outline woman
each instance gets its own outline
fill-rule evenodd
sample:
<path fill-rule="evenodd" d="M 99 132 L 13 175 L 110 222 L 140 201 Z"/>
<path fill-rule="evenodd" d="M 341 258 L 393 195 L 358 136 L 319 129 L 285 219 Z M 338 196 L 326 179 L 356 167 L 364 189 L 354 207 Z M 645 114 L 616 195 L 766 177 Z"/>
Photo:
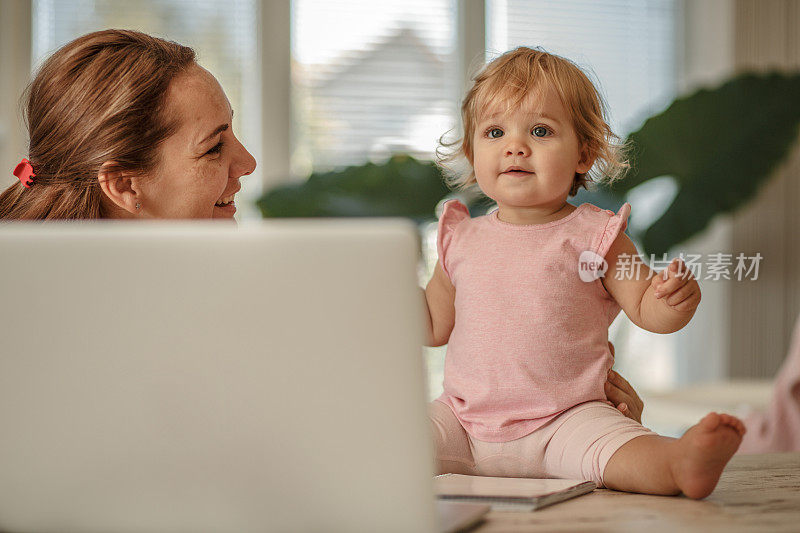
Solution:
<path fill-rule="evenodd" d="M 28 89 L 25 116 L 30 132 L 29 157 L 34 177 L 29 189 L 19 181 L 0 194 L 0 219 L 183 218 L 232 218 L 236 210 L 234 196 L 240 190 L 239 177 L 252 173 L 257 163 L 232 132 L 233 109 L 216 79 L 196 63 L 193 49 L 133 31 L 107 30 L 84 35 L 61 48 L 45 62 Z"/>

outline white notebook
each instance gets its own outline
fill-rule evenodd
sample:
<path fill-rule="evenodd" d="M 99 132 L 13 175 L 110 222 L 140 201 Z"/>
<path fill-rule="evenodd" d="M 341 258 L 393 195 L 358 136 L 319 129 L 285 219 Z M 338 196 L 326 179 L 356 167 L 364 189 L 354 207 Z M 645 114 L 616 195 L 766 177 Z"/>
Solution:
<path fill-rule="evenodd" d="M 444 474 L 435 477 L 434 481 L 437 497 L 443 500 L 490 504 L 493 511 L 532 511 L 591 492 L 597 487 L 592 481 L 573 480 L 490 477 L 455 474 Z"/>

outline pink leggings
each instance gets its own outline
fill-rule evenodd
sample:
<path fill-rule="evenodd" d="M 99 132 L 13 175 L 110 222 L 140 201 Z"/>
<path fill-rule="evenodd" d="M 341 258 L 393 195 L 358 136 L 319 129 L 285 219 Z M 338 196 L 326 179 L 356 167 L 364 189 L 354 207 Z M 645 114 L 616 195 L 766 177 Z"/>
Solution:
<path fill-rule="evenodd" d="M 610 458 L 621 446 L 636 437 L 655 433 L 623 415 L 614 407 L 599 401 L 588 402 L 572 407 L 529 435 L 507 442 L 487 442 L 476 439 L 466 432 L 448 405 L 439 401 L 433 401 L 428 408 L 434 434 L 437 474 L 446 473 L 505 477 L 558 478 L 590 480 L 603 487 L 603 473 Z"/>

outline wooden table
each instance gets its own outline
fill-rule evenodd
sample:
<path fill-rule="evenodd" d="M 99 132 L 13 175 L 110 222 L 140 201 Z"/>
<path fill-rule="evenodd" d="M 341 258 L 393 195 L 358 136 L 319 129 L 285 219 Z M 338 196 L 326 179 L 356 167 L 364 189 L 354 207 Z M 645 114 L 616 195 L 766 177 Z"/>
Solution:
<path fill-rule="evenodd" d="M 472 531 L 479 533 L 547 531 L 624 531 L 652 533 L 662 531 L 717 531 L 800 532 L 800 453 L 735 456 L 726 469 L 716 489 L 708 498 L 698 501 L 682 497 L 651 496 L 625 493 L 602 489 L 585 496 L 530 513 L 490 512 L 484 523 Z"/>

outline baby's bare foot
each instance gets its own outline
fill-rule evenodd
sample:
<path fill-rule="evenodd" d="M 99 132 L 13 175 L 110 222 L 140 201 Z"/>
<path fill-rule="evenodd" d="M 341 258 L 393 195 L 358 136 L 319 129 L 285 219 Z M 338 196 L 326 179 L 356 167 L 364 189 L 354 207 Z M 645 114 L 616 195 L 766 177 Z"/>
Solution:
<path fill-rule="evenodd" d="M 688 497 L 698 499 L 708 496 L 714 489 L 725 466 L 738 448 L 745 432 L 744 424 L 735 417 L 726 414 L 710 413 L 697 424 L 691 428 L 677 441 L 678 447 L 676 458 L 671 467 L 674 480 L 683 493 Z"/>

